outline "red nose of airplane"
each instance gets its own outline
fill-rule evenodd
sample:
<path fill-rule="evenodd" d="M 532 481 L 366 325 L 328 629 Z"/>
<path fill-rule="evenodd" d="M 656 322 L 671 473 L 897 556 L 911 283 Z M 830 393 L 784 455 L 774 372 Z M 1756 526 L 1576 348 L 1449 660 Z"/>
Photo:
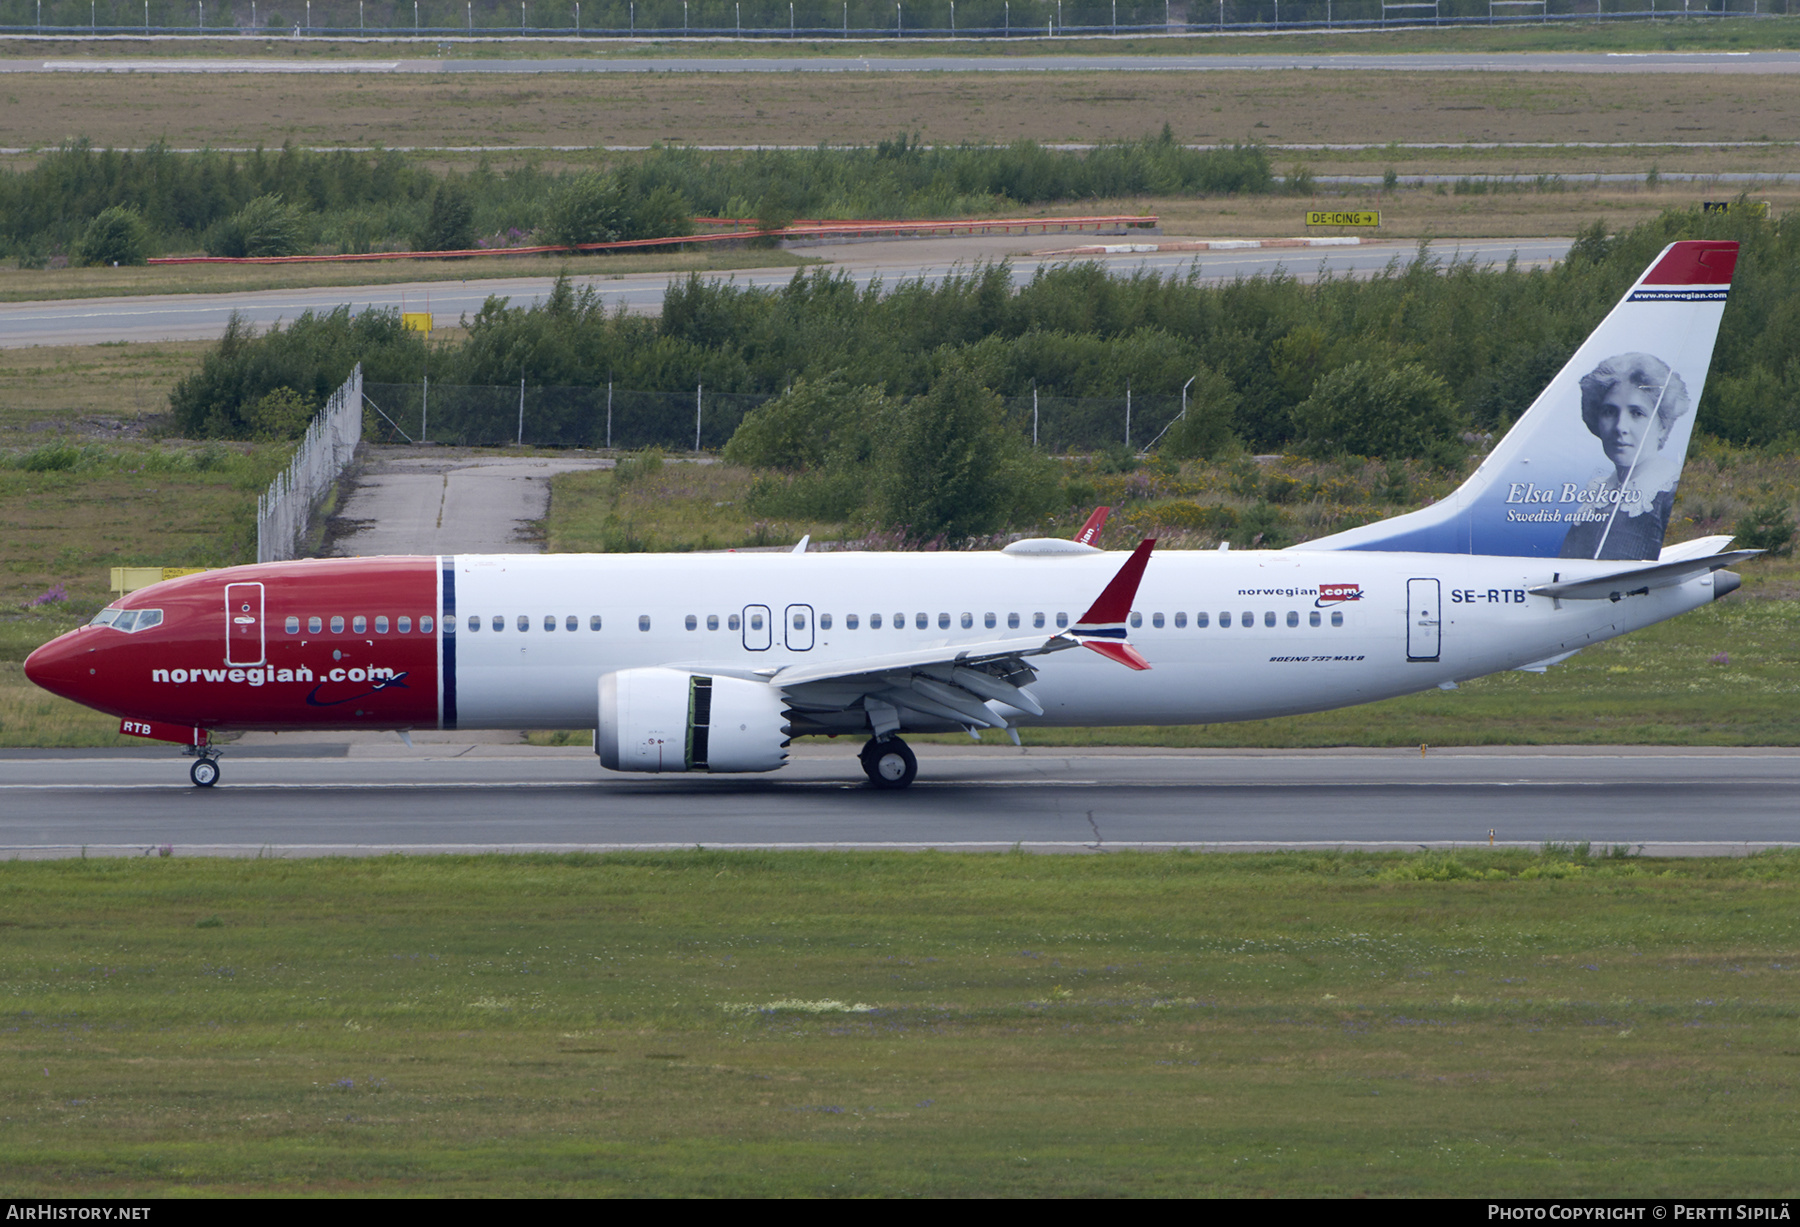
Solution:
<path fill-rule="evenodd" d="M 86 663 L 94 650 L 82 640 L 92 637 L 81 629 L 64 634 L 37 649 L 26 658 L 24 669 L 27 678 L 35 684 L 60 696 L 81 702 L 97 680 L 97 666 Z"/>

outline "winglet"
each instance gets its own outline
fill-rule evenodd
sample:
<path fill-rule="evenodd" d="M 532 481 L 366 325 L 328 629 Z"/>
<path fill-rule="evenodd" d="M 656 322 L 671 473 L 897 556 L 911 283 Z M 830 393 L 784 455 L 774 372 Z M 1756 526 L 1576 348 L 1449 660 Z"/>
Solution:
<path fill-rule="evenodd" d="M 1111 510 L 1109 506 L 1098 506 L 1073 538 L 1076 543 L 1095 546 Z"/>
<path fill-rule="evenodd" d="M 1147 670 L 1150 663 L 1127 642 L 1126 621 L 1155 542 L 1153 537 L 1141 541 L 1132 554 L 1089 609 L 1071 629 L 1071 635 L 1083 646 L 1132 669 Z"/>

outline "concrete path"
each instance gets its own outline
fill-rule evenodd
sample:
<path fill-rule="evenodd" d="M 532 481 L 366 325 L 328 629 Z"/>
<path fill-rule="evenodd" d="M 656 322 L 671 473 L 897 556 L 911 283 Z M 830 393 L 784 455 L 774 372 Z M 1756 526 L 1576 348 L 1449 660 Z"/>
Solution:
<path fill-rule="evenodd" d="M 371 446 L 348 499 L 328 524 L 325 555 L 343 557 L 401 554 L 534 553 L 543 551 L 539 525 L 548 513 L 551 477 L 559 473 L 613 467 L 613 460 L 580 454 L 552 457 L 482 453 L 453 448 Z"/>

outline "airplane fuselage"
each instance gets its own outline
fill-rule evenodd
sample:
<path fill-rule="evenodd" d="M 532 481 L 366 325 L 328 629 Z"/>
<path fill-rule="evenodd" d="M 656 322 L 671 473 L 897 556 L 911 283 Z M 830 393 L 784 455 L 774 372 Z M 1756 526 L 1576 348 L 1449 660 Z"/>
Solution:
<path fill-rule="evenodd" d="M 905 652 L 1056 636 L 1119 568 L 1122 554 L 874 553 L 393 557 L 261 564 L 165 581 L 119 602 L 127 610 L 160 608 L 161 623 L 140 631 L 89 625 L 41 648 L 28 667 L 35 681 L 118 717 L 215 730 L 334 728 L 563 729 L 595 726 L 597 679 L 619 670 L 658 667 L 783 684 L 783 673 L 840 660 L 847 665 Z M 1709 602 L 1716 594 L 1713 574 L 1617 600 L 1551 600 L 1528 590 L 1617 568 L 1589 561 L 1434 554 L 1160 551 L 1148 565 L 1134 603 L 1128 636 L 1153 668 L 1137 673 L 1080 650 L 1040 658 L 1030 691 L 1044 712 L 1006 711 L 1013 726 L 1212 723 L 1305 713 L 1401 695 L 1557 657 Z M 906 712 L 906 729 L 956 729 L 958 723 Z M 829 721 L 795 731 L 834 731 Z"/>

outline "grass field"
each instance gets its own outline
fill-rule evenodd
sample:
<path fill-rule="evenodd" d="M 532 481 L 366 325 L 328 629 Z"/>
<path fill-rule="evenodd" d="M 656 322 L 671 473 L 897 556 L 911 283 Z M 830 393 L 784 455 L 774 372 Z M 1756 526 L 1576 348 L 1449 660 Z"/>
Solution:
<path fill-rule="evenodd" d="M 1118 854 L 1088 857 L 684 853 L 609 857 L 235 861 L 168 859 L 7 863 L 1 876 L 0 1191 L 9 1196 L 782 1194 L 845 1195 L 1785 1196 L 1794 1173 L 1800 857 L 1654 862 L 1555 849 L 1446 856 Z"/>
<path fill-rule="evenodd" d="M 219 74 L 12 74 L 0 94 L 12 146 L 50 146 L 81 135 L 102 146 L 274 146 L 503 147 L 495 154 L 435 156 L 466 166 L 486 156 L 498 167 L 527 156 L 546 164 L 591 162 L 590 154 L 506 154 L 504 147 L 646 145 L 656 142 L 793 145 L 874 143 L 906 130 L 929 142 L 1084 141 L 1139 139 L 1167 124 L 1183 142 L 1348 143 L 1501 141 L 1687 143 L 1742 141 L 1791 142 L 1800 128 L 1800 80 L 1791 74 L 1627 74 L 1256 71 L 1199 73 L 1057 72 L 1006 74 L 776 73 L 719 78 L 684 74 L 404 75 L 382 76 Z M 1694 150 L 1662 169 L 1708 171 L 1737 168 L 1731 151 Z M 1522 150 L 1506 163 L 1529 173 L 1540 165 Z M 1332 169 L 1331 157 L 1311 152 L 1304 158 L 1317 172 Z M 1554 170 L 1569 170 L 1575 154 L 1552 158 Z"/>
<path fill-rule="evenodd" d="M 601 277 L 643 273 L 702 271 L 727 272 L 738 269 L 798 266 L 819 262 L 817 257 L 776 250 L 724 250 L 708 247 L 696 250 L 654 254 L 572 257 L 529 256 L 473 259 L 468 261 L 422 260 L 290 265 L 196 265 L 72 268 L 37 270 L 0 267 L 0 302 L 184 293 L 222 293 L 337 286 L 366 286 L 540 276 L 548 279 L 564 271 L 574 277 Z M 0 349 L 0 364 L 23 351 Z M 178 353 L 193 343 L 176 343 L 166 347 Z M 159 398 L 166 403 L 167 387 L 162 386 Z"/>

